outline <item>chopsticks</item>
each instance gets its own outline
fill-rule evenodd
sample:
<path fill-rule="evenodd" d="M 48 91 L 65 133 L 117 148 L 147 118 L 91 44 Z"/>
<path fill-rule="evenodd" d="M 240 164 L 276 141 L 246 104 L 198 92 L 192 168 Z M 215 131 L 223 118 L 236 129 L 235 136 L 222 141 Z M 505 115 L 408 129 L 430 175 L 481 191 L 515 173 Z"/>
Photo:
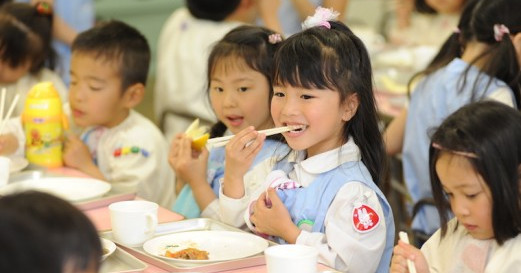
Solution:
<path fill-rule="evenodd" d="M 400 230 L 399 235 L 400 240 L 407 244 L 409 244 L 408 236 L 406 232 Z M 413 261 L 407 259 L 407 264 L 409 272 L 410 273 L 416 273 L 416 269 Z"/>
<path fill-rule="evenodd" d="M 207 148 L 209 149 L 217 147 L 225 146 L 235 135 L 231 135 L 229 136 L 220 137 L 209 139 L 207 142 Z M 293 125 L 291 126 L 277 127 L 275 128 L 258 131 L 259 133 L 263 133 L 267 136 L 281 133 L 294 130 L 303 127 L 299 125 Z"/>
<path fill-rule="evenodd" d="M 11 103 L 11 104 L 5 117 L 4 119 L 3 115 L 4 107 L 5 103 L 6 89 L 4 88 L 3 87 L 1 96 L 0 115 L 0 136 L 2 133 L 3 129 L 5 126 L 16 106 L 19 99 L 19 94 L 16 94 L 16 95 Z"/>

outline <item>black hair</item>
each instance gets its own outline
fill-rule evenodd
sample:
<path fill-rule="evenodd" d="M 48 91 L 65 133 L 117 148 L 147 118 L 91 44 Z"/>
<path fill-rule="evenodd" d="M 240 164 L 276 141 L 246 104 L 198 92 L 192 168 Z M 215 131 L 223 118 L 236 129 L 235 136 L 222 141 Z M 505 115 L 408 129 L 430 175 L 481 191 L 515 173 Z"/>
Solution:
<path fill-rule="evenodd" d="M 209 91 L 209 87 L 212 75 L 219 63 L 226 60 L 227 62 L 231 58 L 236 58 L 244 61 L 248 67 L 264 75 L 268 81 L 270 89 L 268 105 L 269 105 L 273 94 L 272 84 L 273 56 L 281 41 L 271 43 L 269 39 L 270 35 L 277 35 L 275 32 L 266 28 L 257 26 L 248 26 L 246 25 L 237 27 L 228 32 L 223 38 L 214 45 L 208 59 L 207 72 L 207 91 Z M 220 120 L 212 128 L 210 133 L 211 137 L 222 136 L 227 128 Z M 276 139 L 280 139 L 279 135 Z"/>
<path fill-rule="evenodd" d="M 126 90 L 129 86 L 138 83 L 146 84 L 150 60 L 150 48 L 146 39 L 137 29 L 125 23 L 115 20 L 99 23 L 94 27 L 79 34 L 72 44 L 72 53 L 92 54 L 97 59 L 102 59 L 119 65 L 119 71 L 122 82 L 122 91 Z"/>
<path fill-rule="evenodd" d="M 36 73 L 46 66 L 53 70 L 55 66 L 56 54 L 52 48 L 52 13 L 47 13 L 41 12 L 33 5 L 26 3 L 6 3 L 1 6 L 0 11 L 1 14 L 10 15 L 13 19 L 7 20 L 8 24 L 3 24 L 0 27 L 1 42 L 0 49 L 1 59 L 6 61 L 13 68 L 18 67 L 28 60 L 31 61 L 30 73 Z"/>
<path fill-rule="evenodd" d="M 360 149 L 362 161 L 369 170 L 375 183 L 380 184 L 385 164 L 385 155 L 382 137 L 378 127 L 378 118 L 372 83 L 372 70 L 368 53 L 362 41 L 345 25 L 338 21 L 329 21 L 331 29 L 321 26 L 310 28 L 291 36 L 282 43 L 274 58 L 274 85 L 288 85 L 305 88 L 331 89 L 339 92 L 341 104 L 350 94 L 357 94 L 360 103 L 356 113 L 345 125 L 343 129 L 343 138 L 346 143 L 351 135 Z"/>
<path fill-rule="evenodd" d="M 27 191 L 0 197 L 0 246 L 0 272 L 62 272 L 65 266 L 71 266 L 76 271 L 84 271 L 88 269 L 99 269 L 102 250 L 98 234 L 94 226 L 87 216 L 70 203 L 62 199 L 46 193 L 34 191 Z"/>
<path fill-rule="evenodd" d="M 495 240 L 500 244 L 511 238 L 515 237 L 521 232 L 520 177 L 519 168 L 521 164 L 521 113 L 515 109 L 494 101 L 481 101 L 464 106 L 449 116 L 438 128 L 432 136 L 432 142 L 442 146 L 443 150 L 430 147 L 429 152 L 429 160 L 431 183 L 434 198 L 440 217 L 442 237 L 446 234 L 449 217 L 445 212 L 449 211 L 450 207 L 444 194 L 443 188 L 435 169 L 436 163 L 442 153 L 449 151 L 467 152 L 475 154 L 477 158 L 468 158 L 469 162 L 484 181 L 490 190 L 492 197 L 492 222 Z"/>
<path fill-rule="evenodd" d="M 497 0 L 493 1 L 481 0 L 469 0 L 465 6 L 458 25 L 459 33 L 457 32 L 450 36 L 444 44 L 438 53 L 425 70 L 414 76 L 409 83 L 409 88 L 416 77 L 422 75 L 426 76 L 436 71 L 444 66 L 457 57 L 461 57 L 462 51 L 468 43 L 474 41 L 484 43 L 489 45 L 488 49 L 469 63 L 468 67 L 462 75 L 461 79 L 462 83 L 460 89 L 461 91 L 465 87 L 467 74 L 473 64 L 484 61 L 484 65 L 480 70 L 480 74 L 472 84 L 476 85 L 483 76 L 488 75 L 501 80 L 507 84 L 513 92 L 514 97 L 518 108 L 521 107 L 520 65 L 517 60 L 516 56 L 516 52 L 509 35 L 505 34 L 500 41 L 496 41 L 494 34 L 494 25 L 498 24 L 502 24 L 509 28 L 510 34 L 514 35 L 521 31 L 521 13 L 516 11 L 521 9 L 521 2 L 517 0 Z M 471 101 L 476 101 L 483 98 L 477 92 L 482 90 L 474 90 Z M 491 78 L 488 84 L 490 84 L 493 79 Z"/>
<path fill-rule="evenodd" d="M 222 21 L 236 10 L 242 0 L 186 0 L 186 5 L 189 11 L 195 18 L 208 20 L 215 21 Z"/>

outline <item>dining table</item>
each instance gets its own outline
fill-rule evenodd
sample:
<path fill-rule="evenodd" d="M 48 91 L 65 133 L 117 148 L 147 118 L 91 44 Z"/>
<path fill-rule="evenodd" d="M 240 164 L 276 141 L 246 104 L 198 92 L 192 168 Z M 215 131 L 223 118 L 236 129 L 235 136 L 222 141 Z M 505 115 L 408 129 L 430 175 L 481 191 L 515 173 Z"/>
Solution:
<path fill-rule="evenodd" d="M 75 204 L 79 209 L 85 213 L 92 222 L 100 234 L 110 233 L 112 228 L 110 217 L 109 205 L 114 202 L 132 200 L 141 200 L 135 193 L 121 193 L 113 196 L 96 200 Z M 213 272 L 218 272 L 233 273 L 237 272 L 250 273 L 262 273 L 267 272 L 267 267 L 262 253 L 256 257 L 250 258 L 250 260 L 246 260 L 241 263 L 237 263 L 238 267 L 234 268 L 230 264 L 222 270 L 210 271 Z M 171 268 L 161 266 L 161 263 L 154 263 L 148 261 L 154 261 L 149 258 L 132 251 L 132 249 L 122 245 L 117 245 L 144 262 L 147 266 L 140 272 L 151 273 L 174 272 Z M 160 206 L 158 209 L 158 226 L 179 223 L 186 220 L 183 216 L 169 209 Z M 64 167 L 59 168 L 44 170 L 53 176 L 76 177 L 88 177 L 87 175 L 77 170 Z M 331 268 L 318 262 L 317 267 L 317 272 L 337 272 Z M 251 266 L 246 263 L 251 260 Z M 198 272 L 196 268 L 191 272 Z M 185 270 L 180 270 L 180 272 L 188 272 Z M 205 272 L 211 272 L 207 270 Z"/>

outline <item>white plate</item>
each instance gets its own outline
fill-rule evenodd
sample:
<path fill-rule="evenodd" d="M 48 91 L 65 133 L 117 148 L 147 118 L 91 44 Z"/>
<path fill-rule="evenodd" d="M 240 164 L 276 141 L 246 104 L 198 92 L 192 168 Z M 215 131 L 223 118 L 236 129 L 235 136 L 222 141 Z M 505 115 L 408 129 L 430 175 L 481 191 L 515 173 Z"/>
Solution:
<path fill-rule="evenodd" d="M 107 250 L 107 253 L 103 254 L 102 256 L 102 260 L 104 260 L 109 256 L 116 250 L 116 246 L 115 243 L 109 240 L 104 238 L 100 238 L 101 244 L 102 244 L 102 248 Z"/>
<path fill-rule="evenodd" d="M 89 199 L 102 196 L 111 189 L 111 185 L 108 183 L 100 180 L 88 178 L 64 177 L 46 177 L 44 178 L 23 180 L 18 182 L 10 183 L 0 188 L 0 195 L 4 195 L 29 190 L 35 190 L 49 193 L 70 201 L 73 202 L 83 201 Z"/>
<path fill-rule="evenodd" d="M 144 243 L 143 248 L 147 253 L 160 258 L 176 262 L 176 264 L 189 266 L 238 259 L 248 257 L 263 252 L 268 246 L 268 241 L 256 235 L 244 232 L 222 231 L 193 231 L 187 232 L 175 233 L 154 238 L 149 240 Z M 164 255 L 168 246 L 177 246 L 171 250 L 178 251 L 190 247 L 192 247 L 209 252 L 209 260 L 190 260 L 165 257 Z"/>
<path fill-rule="evenodd" d="M 27 167 L 29 163 L 27 159 L 23 157 L 17 156 L 19 157 L 11 157 L 10 169 L 10 173 L 13 173 L 18 172 L 22 170 Z"/>

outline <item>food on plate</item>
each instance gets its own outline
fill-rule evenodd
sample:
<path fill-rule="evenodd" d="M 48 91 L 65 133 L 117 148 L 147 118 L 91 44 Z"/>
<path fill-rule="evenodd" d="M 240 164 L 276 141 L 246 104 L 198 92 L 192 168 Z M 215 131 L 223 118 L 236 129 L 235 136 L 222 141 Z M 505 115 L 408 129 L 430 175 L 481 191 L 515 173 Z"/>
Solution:
<path fill-rule="evenodd" d="M 207 260 L 209 259 L 208 252 L 203 250 L 200 250 L 196 248 L 192 247 L 188 248 L 177 251 L 172 252 L 169 250 L 166 251 L 165 254 L 166 257 L 179 259 L 196 260 Z"/>
<path fill-rule="evenodd" d="M 195 119 L 185 132 L 186 135 L 192 138 L 192 148 L 193 148 L 200 151 L 206 144 L 206 143 L 209 138 L 209 133 L 207 133 L 208 129 L 206 126 L 200 126 L 199 121 L 199 119 Z"/>

